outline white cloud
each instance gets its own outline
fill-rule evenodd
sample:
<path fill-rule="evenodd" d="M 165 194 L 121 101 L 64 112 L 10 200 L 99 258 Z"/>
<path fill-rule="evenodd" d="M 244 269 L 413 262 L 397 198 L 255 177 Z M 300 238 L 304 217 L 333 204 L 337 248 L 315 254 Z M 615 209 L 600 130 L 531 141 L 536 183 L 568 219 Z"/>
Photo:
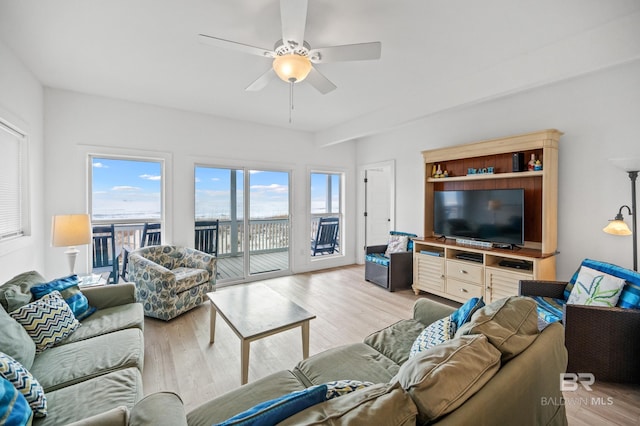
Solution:
<path fill-rule="evenodd" d="M 288 187 L 289 186 L 276 184 L 274 183 L 275 184 L 265 185 L 252 185 L 251 188 L 253 190 L 263 190 L 267 192 L 284 193 L 288 192 Z"/>
<path fill-rule="evenodd" d="M 95 168 L 108 168 L 108 166 L 100 162 L 93 162 L 92 165 Z"/>
<path fill-rule="evenodd" d="M 218 178 L 211 178 L 212 181 L 219 181 L 222 179 Z"/>
<path fill-rule="evenodd" d="M 161 176 L 160 175 L 156 175 L 142 174 L 144 175 L 139 175 L 139 177 L 146 180 L 157 181 L 161 180 Z"/>
<path fill-rule="evenodd" d="M 202 181 L 200 179 L 196 177 L 195 179 L 195 183 L 198 183 Z"/>
<path fill-rule="evenodd" d="M 115 186 L 110 189 L 113 191 L 137 191 L 141 190 L 141 188 L 132 186 Z"/>

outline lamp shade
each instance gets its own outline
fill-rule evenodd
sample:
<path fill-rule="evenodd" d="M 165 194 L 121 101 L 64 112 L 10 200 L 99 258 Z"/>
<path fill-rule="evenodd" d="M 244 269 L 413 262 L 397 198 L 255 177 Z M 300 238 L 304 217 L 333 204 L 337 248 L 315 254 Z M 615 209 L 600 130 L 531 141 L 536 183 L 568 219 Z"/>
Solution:
<path fill-rule="evenodd" d="M 616 235 L 625 236 L 632 235 L 632 232 L 626 223 L 622 220 L 612 220 L 603 230 L 604 232 L 609 234 Z"/>
<path fill-rule="evenodd" d="M 312 65 L 310 61 L 307 57 L 296 54 L 287 54 L 285 55 L 276 56 L 273 62 L 273 68 L 279 78 L 286 82 L 299 82 L 305 79 L 311 70 Z"/>
<path fill-rule="evenodd" d="M 73 214 L 69 215 L 57 215 L 52 217 L 52 235 L 51 244 L 55 247 L 65 247 L 79 245 L 90 244 L 92 235 L 90 216 L 87 214 Z"/>

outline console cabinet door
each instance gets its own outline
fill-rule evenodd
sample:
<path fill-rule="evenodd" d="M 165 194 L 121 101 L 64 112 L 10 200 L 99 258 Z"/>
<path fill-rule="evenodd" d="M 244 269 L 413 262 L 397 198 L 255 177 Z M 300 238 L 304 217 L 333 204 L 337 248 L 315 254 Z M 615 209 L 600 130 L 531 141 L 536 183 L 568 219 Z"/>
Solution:
<path fill-rule="evenodd" d="M 440 257 L 421 254 L 414 254 L 414 274 L 415 272 L 413 288 L 429 292 L 444 292 L 444 259 Z"/>
<path fill-rule="evenodd" d="M 519 272 L 505 271 L 504 269 L 492 268 L 487 267 L 485 281 L 486 281 L 485 300 L 487 304 L 499 299 L 511 296 L 518 295 L 519 281 L 522 280 L 529 280 L 533 279 L 533 275 Z"/>

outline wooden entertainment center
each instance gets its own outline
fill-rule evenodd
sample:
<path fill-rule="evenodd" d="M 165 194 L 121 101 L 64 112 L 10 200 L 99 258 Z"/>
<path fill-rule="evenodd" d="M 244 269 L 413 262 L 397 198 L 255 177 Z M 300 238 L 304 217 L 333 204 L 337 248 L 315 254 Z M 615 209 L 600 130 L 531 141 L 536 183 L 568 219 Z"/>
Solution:
<path fill-rule="evenodd" d="M 414 240 L 414 269 L 413 290 L 417 295 L 421 290 L 463 303 L 470 298 L 483 296 L 486 303 L 508 296 L 517 295 L 519 280 L 526 279 L 554 280 L 556 276 L 558 172 L 558 143 L 562 132 L 553 129 L 452 147 L 423 151 L 425 170 L 424 238 Z M 524 188 L 524 246 L 511 249 L 485 247 L 458 243 L 454 240 L 438 238 L 434 233 L 434 192 L 453 190 L 510 189 Z M 513 172 L 513 155 L 524 152 L 525 166 L 532 154 L 542 162 L 542 170 Z M 493 167 L 493 173 L 481 173 L 467 174 L 469 169 L 483 170 Z M 447 171 L 448 177 L 433 177 L 434 166 L 443 172 Z"/>

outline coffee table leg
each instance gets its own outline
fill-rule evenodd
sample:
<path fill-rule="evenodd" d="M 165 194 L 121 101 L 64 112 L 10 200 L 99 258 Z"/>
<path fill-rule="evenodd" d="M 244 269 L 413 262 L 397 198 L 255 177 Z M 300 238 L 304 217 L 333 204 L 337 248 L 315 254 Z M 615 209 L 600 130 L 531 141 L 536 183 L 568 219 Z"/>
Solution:
<path fill-rule="evenodd" d="M 241 384 L 246 384 L 248 381 L 249 357 L 250 341 L 241 338 Z"/>
<path fill-rule="evenodd" d="M 210 310 L 210 344 L 214 344 L 215 333 L 216 313 L 216 309 L 213 304 L 214 303 L 211 303 Z"/>
<path fill-rule="evenodd" d="M 305 359 L 309 357 L 309 321 L 304 321 L 301 326 L 302 336 L 302 341 L 303 359 Z"/>

